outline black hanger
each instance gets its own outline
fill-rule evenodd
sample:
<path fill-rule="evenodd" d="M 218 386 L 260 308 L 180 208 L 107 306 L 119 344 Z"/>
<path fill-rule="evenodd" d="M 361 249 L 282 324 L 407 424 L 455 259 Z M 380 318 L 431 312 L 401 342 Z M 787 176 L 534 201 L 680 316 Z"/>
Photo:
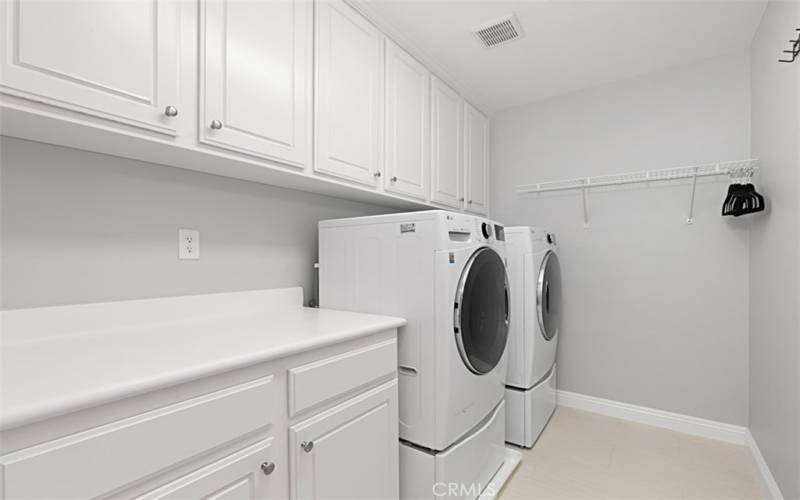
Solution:
<path fill-rule="evenodd" d="M 727 195 L 722 207 L 722 215 L 727 216 L 731 215 L 737 217 L 748 214 L 763 211 L 765 208 L 765 200 L 763 196 L 756 191 L 754 186 L 750 181 L 754 172 L 752 168 L 734 170 L 730 173 L 735 181 L 729 186 Z"/>

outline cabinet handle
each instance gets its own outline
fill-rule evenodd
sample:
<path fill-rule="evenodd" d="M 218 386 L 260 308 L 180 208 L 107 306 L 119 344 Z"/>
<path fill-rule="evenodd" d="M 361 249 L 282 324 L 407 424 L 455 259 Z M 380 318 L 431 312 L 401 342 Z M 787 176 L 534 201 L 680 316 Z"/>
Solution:
<path fill-rule="evenodd" d="M 307 453 L 312 451 L 314 447 L 314 442 L 312 441 L 305 441 L 301 443 L 301 448 Z"/>
<path fill-rule="evenodd" d="M 269 475 L 273 473 L 275 469 L 275 464 L 272 462 L 264 462 L 260 465 L 261 471 L 262 471 L 264 475 Z"/>
<path fill-rule="evenodd" d="M 471 205 L 473 202 L 473 200 L 469 200 L 468 199 L 467 204 Z"/>
<path fill-rule="evenodd" d="M 465 198 L 463 197 L 461 197 L 459 198 L 458 199 L 459 202 L 464 202 L 465 200 Z"/>
<path fill-rule="evenodd" d="M 178 110 L 175 106 L 169 105 L 165 108 L 164 114 L 168 117 L 174 117 L 178 115 Z"/>
<path fill-rule="evenodd" d="M 394 177 L 391 177 L 390 181 L 393 183 L 397 182 L 398 178 L 396 176 L 392 176 Z"/>
<path fill-rule="evenodd" d="M 215 130 L 219 130 L 222 129 L 223 125 L 221 121 L 219 120 L 213 120 L 210 125 L 210 128 Z"/>
<path fill-rule="evenodd" d="M 380 171 L 377 171 L 373 174 L 376 179 L 381 177 L 381 175 L 382 175 Z"/>

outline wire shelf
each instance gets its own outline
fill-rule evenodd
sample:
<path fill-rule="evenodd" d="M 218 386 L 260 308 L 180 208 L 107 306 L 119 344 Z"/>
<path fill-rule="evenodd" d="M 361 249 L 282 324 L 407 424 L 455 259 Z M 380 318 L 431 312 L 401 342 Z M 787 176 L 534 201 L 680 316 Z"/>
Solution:
<path fill-rule="evenodd" d="M 538 193 L 620 185 L 661 181 L 665 181 L 722 175 L 735 175 L 741 171 L 749 170 L 753 172 L 758 169 L 759 159 L 747 159 L 672 168 L 577 178 L 520 185 L 516 187 L 517 193 Z"/>

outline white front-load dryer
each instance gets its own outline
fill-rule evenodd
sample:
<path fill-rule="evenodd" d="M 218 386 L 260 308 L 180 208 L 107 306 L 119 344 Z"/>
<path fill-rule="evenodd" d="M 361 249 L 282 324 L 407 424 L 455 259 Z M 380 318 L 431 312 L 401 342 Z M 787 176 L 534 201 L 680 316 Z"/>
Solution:
<path fill-rule="evenodd" d="M 423 493 L 430 495 L 434 484 L 467 481 L 484 487 L 504 463 L 506 349 L 510 320 L 510 300 L 505 263 L 505 240 L 502 226 L 484 218 L 438 210 L 325 221 L 319 223 L 319 286 L 321 307 L 405 317 L 407 325 L 398 332 L 398 359 L 401 485 L 401 494 L 405 499 Z"/>
<path fill-rule="evenodd" d="M 507 425 L 507 441 L 522 446 L 531 447 L 539 436 L 553 412 L 557 403 L 556 380 L 556 351 L 562 316 L 561 293 L 561 269 L 558 257 L 555 236 L 545 229 L 532 227 L 506 227 L 508 268 L 511 297 L 511 315 L 514 319 L 510 329 L 508 353 L 509 358 L 506 385 Z"/>

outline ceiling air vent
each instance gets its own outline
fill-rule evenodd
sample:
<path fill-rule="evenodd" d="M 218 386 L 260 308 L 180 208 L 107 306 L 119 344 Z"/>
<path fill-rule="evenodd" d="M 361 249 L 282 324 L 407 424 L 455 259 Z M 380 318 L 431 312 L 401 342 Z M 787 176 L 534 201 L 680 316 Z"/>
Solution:
<path fill-rule="evenodd" d="M 512 13 L 499 19 L 481 25 L 473 28 L 473 33 L 480 41 L 485 48 L 492 48 L 512 41 L 520 38 L 525 35 L 516 16 Z"/>

